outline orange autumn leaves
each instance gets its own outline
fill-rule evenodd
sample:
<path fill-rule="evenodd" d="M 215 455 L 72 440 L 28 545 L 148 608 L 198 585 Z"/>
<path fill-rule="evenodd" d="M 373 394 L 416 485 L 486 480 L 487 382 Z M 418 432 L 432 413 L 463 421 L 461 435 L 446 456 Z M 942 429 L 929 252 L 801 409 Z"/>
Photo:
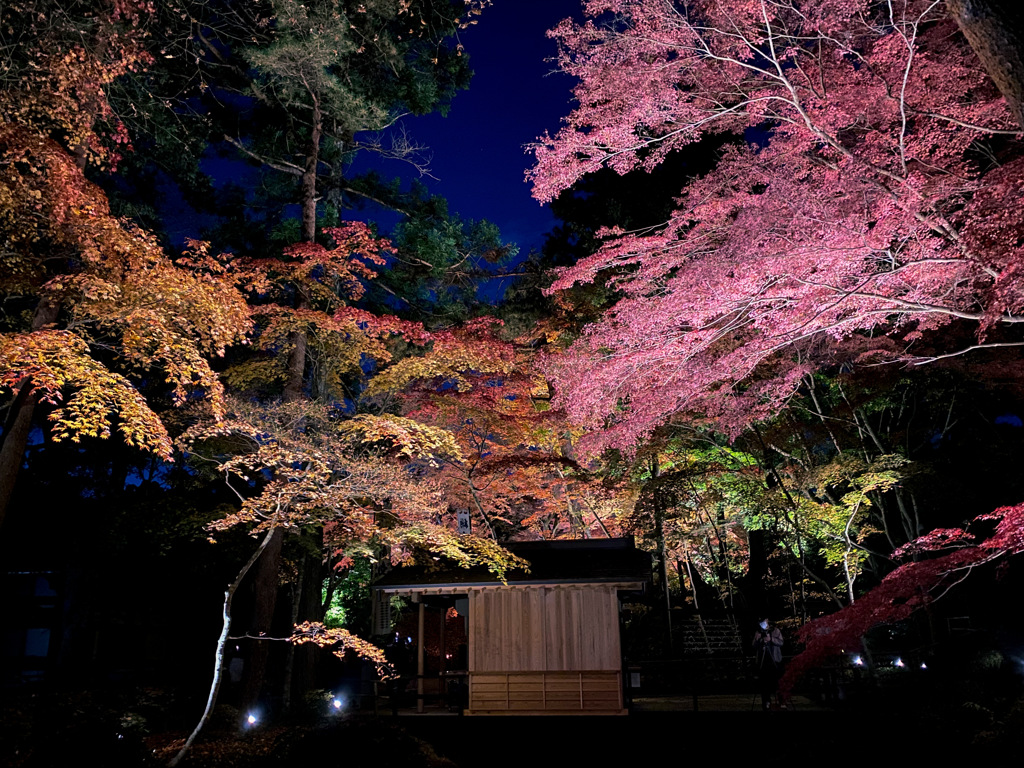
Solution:
<path fill-rule="evenodd" d="M 177 406 L 203 401 L 202 418 L 179 444 L 190 450 L 205 440 L 232 443 L 216 459 L 240 492 L 240 509 L 223 524 L 296 526 L 331 521 L 347 540 L 363 539 L 373 531 L 372 510 L 433 525 L 439 515 L 453 527 L 455 509 L 469 508 L 486 527 L 505 526 L 502 536 L 580 534 L 599 523 L 573 494 L 590 485 L 571 459 L 573 436 L 553 415 L 534 406 L 533 394 L 548 388 L 533 372 L 529 347 L 497 339 L 492 319 L 475 320 L 460 328 L 436 329 L 358 308 L 367 284 L 392 258 L 391 244 L 357 221 L 322 230 L 317 242 L 291 244 L 277 258 L 227 258 L 194 241 L 183 255 L 169 256 L 151 234 L 112 214 L 107 197 L 84 173 L 86 165 L 112 172 L 129 138 L 107 98 L 110 84 L 150 62 L 145 49 L 148 4 L 120 2 L 109 17 L 28 25 L 40 55 L 0 71 L 0 232 L 8 246 L 0 250 L 0 287 L 11 308 L 0 331 L 0 389 L 47 405 L 55 440 L 120 436 L 128 443 L 170 460 L 173 444 L 155 402 L 166 399 Z M 274 412 L 273 398 L 287 378 L 289 353 L 300 335 L 308 345 L 305 368 L 310 401 L 300 413 Z M 250 348 L 221 373 L 209 362 L 244 343 Z M 227 400 L 229 390 L 263 398 L 265 414 L 250 412 L 251 403 Z M 287 421 L 270 430 L 264 422 L 280 416 Z M 17 5 L 26 15 L 36 6 L 28 0 Z"/>
<path fill-rule="evenodd" d="M 389 441 L 400 454 L 429 463 L 444 493 L 449 521 L 458 510 L 470 512 L 476 527 L 496 539 L 601 536 L 617 531 L 615 493 L 607 490 L 574 459 L 575 432 L 559 413 L 547 410 L 547 382 L 535 371 L 533 347 L 525 340 L 505 341 L 495 332 L 500 323 L 492 318 L 481 318 L 460 328 L 433 334 L 433 343 L 422 355 L 406 357 L 370 380 L 364 396 L 380 401 L 391 399 L 401 415 L 362 416 L 347 428 L 366 440 Z"/>
<path fill-rule="evenodd" d="M 9 246 L 3 250 L 0 291 L 27 307 L 49 305 L 53 321 L 0 335 L 0 384 L 11 391 L 28 383 L 36 399 L 63 405 L 51 414 L 56 437 L 109 436 L 114 423 L 127 441 L 170 459 L 171 445 L 165 428 L 128 378 L 144 371 L 160 371 L 177 405 L 196 395 L 208 396 L 215 414 L 220 413 L 223 389 L 207 358 L 222 355 L 229 345 L 243 342 L 249 326 L 249 313 L 243 297 L 228 279 L 208 268 L 178 263 L 168 257 L 149 234 L 112 214 L 101 190 L 86 179 L 72 156 L 55 142 L 10 124 L 0 124 L 0 230 Z"/>

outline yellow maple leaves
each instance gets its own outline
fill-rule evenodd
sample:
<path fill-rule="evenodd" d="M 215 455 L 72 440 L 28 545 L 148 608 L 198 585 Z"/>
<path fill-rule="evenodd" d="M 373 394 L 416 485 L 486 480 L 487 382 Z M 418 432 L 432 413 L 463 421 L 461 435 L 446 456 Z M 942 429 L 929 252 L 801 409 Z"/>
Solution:
<path fill-rule="evenodd" d="M 389 414 L 376 415 L 360 414 L 344 422 L 339 428 L 339 434 L 356 437 L 363 443 L 372 443 L 384 441 L 396 448 L 399 454 L 414 459 L 424 459 L 435 466 L 441 458 L 457 461 L 462 460 L 462 453 L 453 433 L 446 429 L 425 424 L 410 418 Z"/>
<path fill-rule="evenodd" d="M 110 214 L 106 198 L 96 186 L 87 181 L 71 155 L 54 142 L 15 125 L 0 123 L 0 233 L 7 241 L 0 291 L 32 307 L 32 301 L 52 307 L 53 321 L 0 339 L 0 386 L 13 390 L 27 385 L 34 397 L 62 406 L 52 414 L 56 438 L 109 437 L 114 421 L 127 442 L 170 459 L 171 446 L 163 425 L 127 376 L 159 370 L 178 405 L 195 396 L 208 397 L 215 415 L 222 412 L 223 388 L 207 359 L 244 340 L 249 327 L 249 310 L 241 294 L 227 278 L 192 262 L 177 263 L 163 252 L 152 235 Z"/>
<path fill-rule="evenodd" d="M 140 394 L 125 377 L 109 370 L 90 356 L 88 347 L 82 339 L 66 331 L 44 330 L 33 333 L 0 335 L 0 388 L 15 390 L 24 385 L 40 400 L 59 406 L 49 417 L 54 429 L 54 440 L 70 439 L 77 442 L 83 437 L 109 438 L 116 420 L 120 433 L 127 444 L 151 451 L 170 461 L 172 446 L 165 427 Z"/>

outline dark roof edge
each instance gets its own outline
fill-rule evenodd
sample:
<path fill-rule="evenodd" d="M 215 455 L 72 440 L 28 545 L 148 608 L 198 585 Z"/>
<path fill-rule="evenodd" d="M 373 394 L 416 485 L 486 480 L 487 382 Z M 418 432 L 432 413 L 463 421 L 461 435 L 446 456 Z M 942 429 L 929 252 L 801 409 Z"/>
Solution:
<path fill-rule="evenodd" d="M 424 582 L 404 584 L 371 585 L 371 589 L 390 591 L 409 591 L 414 592 L 442 588 L 446 589 L 490 587 L 494 588 L 522 586 L 535 586 L 577 584 L 635 584 L 641 586 L 645 583 L 643 578 L 629 577 L 609 577 L 605 578 L 591 578 L 547 579 L 531 580 L 527 579 L 511 580 L 506 583 L 497 580 L 464 582 L 442 582 L 434 583 Z"/>

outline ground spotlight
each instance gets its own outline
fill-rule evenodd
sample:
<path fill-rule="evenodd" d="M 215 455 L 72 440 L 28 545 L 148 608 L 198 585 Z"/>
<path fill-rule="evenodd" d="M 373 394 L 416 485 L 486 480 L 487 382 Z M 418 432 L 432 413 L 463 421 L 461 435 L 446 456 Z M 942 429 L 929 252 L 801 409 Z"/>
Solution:
<path fill-rule="evenodd" d="M 902 659 L 900 658 L 896 658 L 893 663 L 894 667 L 902 668 L 906 666 Z"/>
<path fill-rule="evenodd" d="M 864 662 L 861 656 L 858 655 L 853 658 L 852 662 L 854 666 L 864 666 Z"/>

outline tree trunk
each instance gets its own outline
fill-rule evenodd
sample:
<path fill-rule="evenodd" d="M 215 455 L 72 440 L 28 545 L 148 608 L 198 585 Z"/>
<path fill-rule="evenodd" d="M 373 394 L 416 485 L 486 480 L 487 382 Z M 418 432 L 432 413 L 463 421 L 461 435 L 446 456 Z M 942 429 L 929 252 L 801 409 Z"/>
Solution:
<path fill-rule="evenodd" d="M 668 577 L 668 569 L 664 527 L 664 511 L 659 492 L 655 487 L 653 500 L 658 551 L 660 576 L 664 591 L 668 645 L 670 650 L 674 647 L 671 608 L 671 598 Z M 660 467 L 659 458 L 656 453 L 651 460 L 651 474 L 652 480 L 656 480 L 660 475 Z"/>
<path fill-rule="evenodd" d="M 197 725 L 187 739 L 182 748 L 168 764 L 173 768 L 184 758 L 202 729 L 209 720 L 215 706 L 223 678 L 224 658 L 224 650 L 230 633 L 231 621 L 231 607 L 234 594 L 251 567 L 270 544 L 273 538 L 279 531 L 275 529 L 267 532 L 260 544 L 225 592 L 222 614 L 222 630 L 216 648 L 214 674 L 204 711 Z"/>
<path fill-rule="evenodd" d="M 290 349 L 286 372 L 286 382 L 283 391 L 283 401 L 288 402 L 296 402 L 302 399 L 306 358 L 307 354 L 307 338 L 305 333 L 301 331 L 296 331 L 289 334 Z M 308 308 L 308 301 L 301 291 L 298 303 L 298 308 Z"/>
<path fill-rule="evenodd" d="M 1024 5 L 1018 0 L 947 0 L 948 9 L 985 69 L 1004 97 L 1018 126 L 1024 129 Z"/>
<path fill-rule="evenodd" d="M 273 540 L 259 563 L 256 575 L 255 593 L 256 607 L 249 634 L 269 633 L 276 607 L 283 538 L 283 532 L 277 529 Z M 312 129 L 301 186 L 301 236 L 305 242 L 314 242 L 316 235 L 316 188 L 319 147 L 322 130 L 320 109 L 314 100 Z M 307 337 L 305 331 L 299 330 L 290 334 L 290 349 L 283 398 L 285 402 L 296 402 L 303 398 L 307 348 Z M 269 648 L 266 643 L 256 642 L 249 663 L 243 700 L 246 706 L 254 705 L 264 689 Z M 299 288 L 296 303 L 299 309 L 309 308 L 309 295 L 304 289 Z"/>
<path fill-rule="evenodd" d="M 253 616 L 248 634 L 255 636 L 270 634 L 276 607 L 283 537 L 283 532 L 279 527 L 271 532 L 268 541 L 263 550 L 263 555 L 257 562 L 254 577 L 253 591 L 255 603 Z M 251 651 L 248 658 L 242 698 L 243 711 L 247 711 L 257 705 L 263 692 L 270 649 L 269 642 L 258 640 L 251 640 Z"/>
<path fill-rule="evenodd" d="M 314 99 L 312 111 L 312 126 L 309 146 L 301 182 L 301 212 L 302 222 L 301 235 L 303 240 L 307 242 L 314 242 L 316 235 L 316 207 L 317 173 L 319 161 L 319 148 L 322 132 L 322 115 L 318 104 Z"/>
<path fill-rule="evenodd" d="M 312 118 L 313 122 L 304 170 L 301 180 L 300 206 L 301 210 L 301 237 L 304 242 L 314 242 L 316 238 L 317 206 L 317 170 L 319 162 L 319 147 L 322 131 L 322 117 L 318 105 L 314 102 Z M 291 333 L 289 339 L 291 347 L 287 367 L 287 376 L 283 394 L 284 402 L 294 402 L 302 399 L 307 352 L 307 335 L 302 330 Z M 301 310 L 310 307 L 309 295 L 304 288 L 299 287 L 295 305 Z"/>
<path fill-rule="evenodd" d="M 323 607 L 323 580 L 322 563 L 319 557 L 304 555 L 301 560 L 298 583 L 292 593 L 293 604 L 291 612 L 292 626 L 304 621 L 321 622 L 325 614 Z M 319 649 L 315 644 L 289 644 L 286 649 L 286 670 L 283 694 L 286 711 L 295 701 L 300 701 L 316 684 Z M 321 528 L 304 535 L 309 538 L 311 548 L 318 551 L 323 549 L 323 537 Z"/>
<path fill-rule="evenodd" d="M 18 474 L 22 465 L 31 429 L 34 410 L 37 400 L 36 396 L 32 393 L 32 382 L 27 378 L 17 384 L 15 396 L 5 421 L 0 446 L 0 529 L 2 526 Z M 58 303 L 47 298 L 42 298 L 36 308 L 30 328 L 33 333 L 57 321 L 60 307 Z"/>
<path fill-rule="evenodd" d="M 292 689 L 295 661 L 295 654 L 296 648 L 294 643 L 289 643 L 285 649 L 285 659 L 283 667 L 282 696 L 282 708 L 284 712 L 290 712 L 292 704 Z M 300 577 L 291 587 L 289 597 L 291 604 L 291 609 L 289 625 L 293 627 L 298 624 L 300 600 L 303 583 L 302 575 L 306 564 L 306 559 L 304 555 L 299 564 Z"/>

